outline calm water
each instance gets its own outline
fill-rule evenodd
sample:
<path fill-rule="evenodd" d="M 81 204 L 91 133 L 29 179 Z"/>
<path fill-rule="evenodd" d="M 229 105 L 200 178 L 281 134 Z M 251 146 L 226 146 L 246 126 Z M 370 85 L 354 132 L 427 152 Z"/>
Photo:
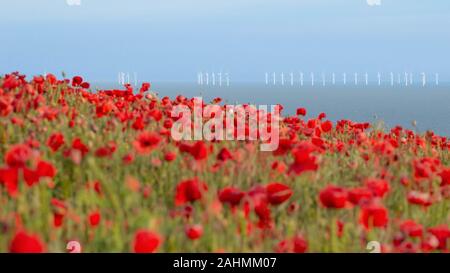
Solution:
<path fill-rule="evenodd" d="M 284 86 L 266 86 L 262 84 L 244 83 L 235 83 L 228 87 L 199 86 L 191 83 L 157 83 L 152 83 L 152 90 L 162 96 L 168 96 L 172 97 L 181 94 L 187 97 L 202 96 L 206 102 L 216 97 L 221 97 L 229 104 L 246 103 L 271 105 L 279 103 L 284 106 L 284 115 L 294 114 L 297 107 L 305 107 L 308 111 L 308 116 L 313 116 L 323 112 L 327 113 L 328 118 L 334 121 L 341 119 L 350 119 L 356 121 L 383 121 L 389 128 L 396 125 L 400 125 L 414 130 L 411 122 L 416 121 L 417 125 L 415 129 L 421 133 L 430 129 L 441 135 L 450 136 L 450 84 L 443 84 L 436 86 L 423 87 L 415 86 L 404 87 L 354 86 L 331 86 L 327 87 L 317 86 L 313 87 L 309 86 L 298 87 Z M 99 88 L 118 88 L 113 84 L 103 84 L 92 85 Z"/>

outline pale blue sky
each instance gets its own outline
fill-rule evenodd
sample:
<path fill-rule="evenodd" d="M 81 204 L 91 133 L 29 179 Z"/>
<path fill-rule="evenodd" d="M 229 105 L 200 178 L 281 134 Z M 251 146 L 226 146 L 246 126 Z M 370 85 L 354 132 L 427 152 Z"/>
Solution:
<path fill-rule="evenodd" d="M 29 74 L 66 71 L 69 75 L 82 74 L 92 81 L 99 80 L 115 81 L 118 71 L 138 72 L 140 78 L 148 80 L 194 81 L 197 71 L 229 71 L 234 80 L 260 80 L 265 71 L 304 71 L 327 72 L 356 71 L 363 72 L 385 71 L 440 72 L 442 80 L 450 79 L 450 69 L 448 65 L 450 42 L 450 0 L 382 0 L 382 6 L 370 7 L 365 0 L 132 0 L 128 1 L 110 0 L 81 0 L 81 6 L 68 6 L 65 0 L 3 0 L 0 6 L 0 24 L 2 31 L 0 42 L 0 73 L 16 70 Z"/>

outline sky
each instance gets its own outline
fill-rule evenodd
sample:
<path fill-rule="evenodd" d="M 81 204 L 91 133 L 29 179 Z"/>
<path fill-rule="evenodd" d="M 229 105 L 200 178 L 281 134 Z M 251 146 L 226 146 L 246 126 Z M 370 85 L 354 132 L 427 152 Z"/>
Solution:
<path fill-rule="evenodd" d="M 130 0 L 80 0 L 80 5 L 74 5 L 78 0 L 2 0 L 0 6 L 0 24 L 2 31 L 0 38 L 0 73 L 18 71 L 28 74 L 59 73 L 63 71 L 70 75 L 81 74 L 91 81 L 116 81 L 118 72 L 137 72 L 139 79 L 153 81 L 195 81 L 199 71 L 210 72 L 228 72 L 234 81 L 262 80 L 265 72 L 272 71 L 282 72 L 299 71 L 326 72 L 415 72 L 440 73 L 442 80 L 450 79 L 449 53 L 450 39 L 450 0 L 381 0 L 381 5 L 368 5 L 367 0 Z"/>

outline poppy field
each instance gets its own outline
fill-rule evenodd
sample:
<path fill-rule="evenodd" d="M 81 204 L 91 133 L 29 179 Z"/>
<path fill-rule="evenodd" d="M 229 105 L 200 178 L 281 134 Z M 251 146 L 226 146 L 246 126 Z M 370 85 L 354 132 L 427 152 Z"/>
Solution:
<path fill-rule="evenodd" d="M 310 116 L 300 100 L 296 115 L 281 117 L 279 147 L 273 152 L 260 151 L 258 141 L 174 141 L 170 130 L 177 118 L 172 117 L 171 110 L 176 105 L 193 106 L 193 99 L 180 96 L 169 98 L 153 92 L 149 83 L 145 83 L 136 91 L 128 84 L 121 90 L 90 90 L 90 84 L 78 76 L 68 79 L 59 79 L 53 75 L 27 77 L 18 73 L 0 76 L 0 252 L 71 252 L 68 242 L 77 242 L 82 252 L 368 252 L 367 244 L 372 241 L 380 242 L 382 252 L 449 252 L 450 245 L 450 140 L 430 132 L 419 133 L 400 127 L 386 128 L 373 124 L 342 120 L 332 123 L 323 112 L 316 117 Z M 226 102 L 217 98 L 208 103 L 225 107 Z M 259 117 L 270 118 L 270 113 L 259 113 Z"/>

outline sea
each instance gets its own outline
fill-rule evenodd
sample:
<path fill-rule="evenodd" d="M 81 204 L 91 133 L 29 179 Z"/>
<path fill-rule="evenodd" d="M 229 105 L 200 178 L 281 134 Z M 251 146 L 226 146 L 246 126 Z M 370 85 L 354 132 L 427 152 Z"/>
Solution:
<path fill-rule="evenodd" d="M 335 121 L 343 119 L 348 119 L 358 122 L 368 122 L 375 123 L 388 129 L 398 125 L 422 133 L 432 129 L 438 135 L 450 137 L 450 83 L 430 84 L 426 86 L 419 85 L 397 86 L 371 84 L 357 86 L 353 85 L 303 86 L 286 84 L 276 86 L 250 82 L 233 82 L 228 85 L 200 85 L 190 82 L 152 82 L 151 90 L 161 97 L 166 96 L 173 98 L 179 94 L 189 97 L 202 97 L 206 103 L 217 97 L 221 97 L 228 104 L 241 104 L 248 103 L 258 105 L 271 105 L 280 104 L 284 106 L 283 115 L 294 115 L 297 108 L 302 107 L 306 108 L 308 112 L 307 117 L 313 117 L 322 112 L 326 113 L 329 120 Z M 93 89 L 102 89 L 121 88 L 117 83 L 102 83 L 93 83 Z"/>

